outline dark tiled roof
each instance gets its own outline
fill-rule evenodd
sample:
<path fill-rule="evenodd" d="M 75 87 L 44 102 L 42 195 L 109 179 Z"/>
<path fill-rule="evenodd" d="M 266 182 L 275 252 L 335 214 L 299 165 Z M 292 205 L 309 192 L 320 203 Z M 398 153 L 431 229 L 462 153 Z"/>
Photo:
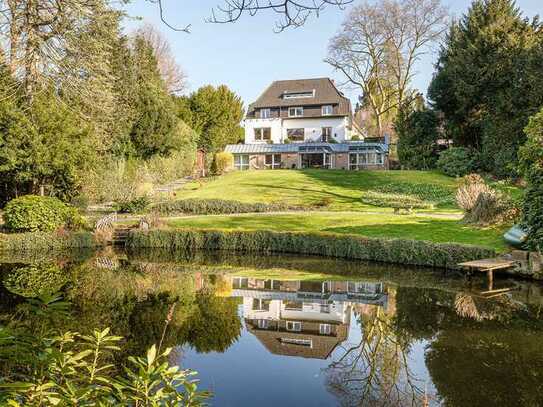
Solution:
<path fill-rule="evenodd" d="M 337 115 L 349 116 L 351 112 L 351 107 L 350 100 L 343 95 L 329 78 L 313 78 L 315 79 L 283 80 L 273 82 L 260 96 L 256 101 L 249 106 L 249 114 L 256 109 L 262 108 L 298 106 L 333 105 L 338 105 Z M 288 99 L 283 97 L 285 93 L 308 92 L 314 92 L 314 97 Z"/>

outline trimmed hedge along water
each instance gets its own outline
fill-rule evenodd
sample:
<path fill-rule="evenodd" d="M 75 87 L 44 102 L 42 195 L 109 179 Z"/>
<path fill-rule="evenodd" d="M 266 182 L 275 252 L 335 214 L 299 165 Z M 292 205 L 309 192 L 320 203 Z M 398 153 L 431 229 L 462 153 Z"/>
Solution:
<path fill-rule="evenodd" d="M 126 244 L 129 249 L 146 248 L 162 248 L 172 250 L 219 250 L 270 253 L 277 252 L 327 256 L 341 258 L 453 269 L 461 262 L 496 256 L 494 249 L 469 245 L 436 243 L 416 240 L 371 238 L 349 235 L 256 231 L 193 230 L 177 229 L 173 230 L 131 231 Z"/>
<path fill-rule="evenodd" d="M 275 212 L 296 210 L 300 210 L 304 208 L 284 204 L 246 203 L 232 200 L 212 199 L 206 199 L 191 198 L 182 200 L 162 202 L 153 206 L 153 210 L 165 215 L 188 214 L 227 214 L 242 213 L 265 212 Z"/>
<path fill-rule="evenodd" d="M 100 245 L 94 238 L 93 234 L 89 232 L 72 232 L 65 235 L 59 235 L 55 233 L 43 232 L 29 232 L 31 233 L 5 234 L 0 235 L 0 251 L 19 251 L 21 252 L 57 250 L 83 248 L 92 248 Z"/>

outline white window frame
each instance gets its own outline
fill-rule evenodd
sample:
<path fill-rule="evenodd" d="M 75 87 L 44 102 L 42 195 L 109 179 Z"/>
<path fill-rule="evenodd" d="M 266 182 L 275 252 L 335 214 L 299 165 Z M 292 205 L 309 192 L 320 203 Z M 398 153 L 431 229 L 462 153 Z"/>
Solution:
<path fill-rule="evenodd" d="M 271 109 L 269 108 L 262 108 L 264 109 L 260 109 L 260 118 L 265 119 L 271 118 Z"/>
<path fill-rule="evenodd" d="M 286 324 L 286 329 L 287 331 L 296 332 L 301 332 L 302 328 L 302 322 L 298 321 L 287 321 Z"/>
<path fill-rule="evenodd" d="M 322 335 L 331 335 L 331 325 L 329 324 L 320 324 L 319 327 L 319 334 Z"/>
<path fill-rule="evenodd" d="M 295 107 L 289 107 L 288 110 L 288 117 L 303 117 L 304 113 L 304 109 L 302 106 L 299 106 Z"/>
<path fill-rule="evenodd" d="M 256 127 L 252 130 L 254 130 L 254 140 L 257 141 L 263 142 L 267 142 L 272 140 L 272 132 L 271 127 Z M 265 130 L 269 130 L 269 138 L 265 138 L 264 136 Z M 260 133 L 258 137 L 257 138 L 257 133 Z"/>
<path fill-rule="evenodd" d="M 329 116 L 333 115 L 333 105 L 323 105 L 321 109 L 322 116 Z M 329 109 L 329 113 L 328 111 Z"/>
<path fill-rule="evenodd" d="M 329 133 L 327 137 L 328 143 L 333 137 L 333 127 L 329 126 L 323 126 L 325 127 L 321 127 L 321 134 L 322 140 L 324 143 L 325 135 L 325 129 L 329 130 Z"/>
<path fill-rule="evenodd" d="M 234 168 L 241 171 L 248 170 L 249 170 L 250 166 L 250 159 L 249 154 L 235 154 L 234 157 Z M 242 162 L 244 161 L 243 158 L 245 157 L 247 158 L 246 162 Z M 240 162 L 235 162 L 238 161 Z"/>
<path fill-rule="evenodd" d="M 295 345 L 306 346 L 310 348 L 313 348 L 311 339 L 288 338 L 281 338 L 281 344 L 284 345 L 288 344 Z"/>
<path fill-rule="evenodd" d="M 282 160 L 281 159 L 281 154 L 275 153 L 271 153 L 273 154 L 265 154 L 264 162 L 265 166 L 270 168 L 273 169 L 280 169 L 281 167 Z M 272 161 L 269 165 L 266 161 L 268 156 L 270 156 L 272 157 Z M 276 160 L 276 156 L 279 156 L 279 161 Z"/>
<path fill-rule="evenodd" d="M 349 166 L 350 170 L 360 170 L 372 165 L 384 165 L 384 154 L 376 150 L 367 150 L 369 151 L 364 151 L 350 152 L 349 157 Z M 356 162 L 354 163 L 351 162 L 351 157 L 356 156 Z"/>
<path fill-rule="evenodd" d="M 310 98 L 315 97 L 315 91 L 314 89 L 311 91 L 307 91 L 291 92 L 285 91 L 283 94 L 283 99 L 293 99 Z"/>
<path fill-rule="evenodd" d="M 269 327 L 269 320 L 265 319 L 258 319 L 257 321 L 257 325 L 259 329 L 268 329 Z"/>

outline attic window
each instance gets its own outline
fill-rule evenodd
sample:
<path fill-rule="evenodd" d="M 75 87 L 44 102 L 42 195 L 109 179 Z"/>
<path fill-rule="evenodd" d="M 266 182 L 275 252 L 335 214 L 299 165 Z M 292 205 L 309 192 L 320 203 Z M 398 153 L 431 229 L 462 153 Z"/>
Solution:
<path fill-rule="evenodd" d="M 283 94 L 283 99 L 292 99 L 307 98 L 311 98 L 315 96 L 315 90 L 311 90 L 313 91 L 309 91 L 293 92 L 285 91 Z"/>

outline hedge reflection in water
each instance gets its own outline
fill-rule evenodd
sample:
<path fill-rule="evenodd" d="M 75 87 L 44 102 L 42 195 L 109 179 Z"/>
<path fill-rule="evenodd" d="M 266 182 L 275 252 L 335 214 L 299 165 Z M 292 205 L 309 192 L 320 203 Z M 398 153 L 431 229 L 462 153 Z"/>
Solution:
<path fill-rule="evenodd" d="M 72 316 L 51 321 L 26 321 L 34 329 L 45 329 L 39 324 L 52 323 L 58 331 L 85 331 L 109 326 L 114 334 L 124 336 L 123 352 L 114 355 L 117 366 L 125 364 L 127 355 L 142 354 L 153 344 L 159 343 L 164 347 L 175 347 L 178 353 L 170 355 L 173 362 L 187 345 L 199 353 L 227 351 L 243 335 L 243 325 L 238 311 L 244 298 L 232 297 L 232 275 L 251 277 L 256 281 L 278 280 L 323 281 L 342 280 L 384 283 L 389 300 L 387 307 L 352 303 L 352 311 L 360 334 L 359 341 L 345 340 L 331 353 L 324 371 L 326 388 L 343 405 L 415 405 L 441 403 L 454 406 L 475 405 L 543 405 L 543 356 L 539 346 L 543 339 L 540 309 L 543 302 L 538 284 L 501 281 L 502 285 L 513 286 L 518 289 L 493 298 L 483 298 L 477 289 L 478 283 L 468 285 L 463 279 L 430 271 L 314 258 L 262 256 L 234 256 L 218 253 L 209 254 L 173 255 L 156 251 L 149 253 L 117 253 L 110 251 L 79 260 L 66 256 L 43 263 L 26 264 L 22 258 L 2 265 L 3 288 L 0 292 L 0 308 L 2 323 L 7 324 L 15 318 L 25 318 L 23 298 L 61 289 L 64 298 L 72 304 Z M 416 376 L 410 356 L 414 343 L 425 343 L 425 361 L 431 380 Z"/>

